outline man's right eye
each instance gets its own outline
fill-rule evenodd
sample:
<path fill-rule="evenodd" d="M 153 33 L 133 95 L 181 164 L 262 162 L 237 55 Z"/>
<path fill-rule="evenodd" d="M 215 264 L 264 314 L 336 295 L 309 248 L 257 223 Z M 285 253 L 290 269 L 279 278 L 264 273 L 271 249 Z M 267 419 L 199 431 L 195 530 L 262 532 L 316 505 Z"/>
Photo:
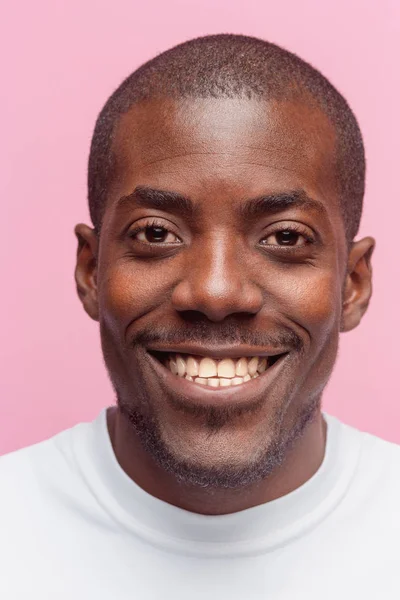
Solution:
<path fill-rule="evenodd" d="M 169 244 L 179 242 L 181 241 L 175 234 L 164 226 L 156 222 L 152 221 L 151 223 L 147 222 L 142 225 L 140 224 L 129 231 L 129 238 L 133 239 L 145 244 Z"/>

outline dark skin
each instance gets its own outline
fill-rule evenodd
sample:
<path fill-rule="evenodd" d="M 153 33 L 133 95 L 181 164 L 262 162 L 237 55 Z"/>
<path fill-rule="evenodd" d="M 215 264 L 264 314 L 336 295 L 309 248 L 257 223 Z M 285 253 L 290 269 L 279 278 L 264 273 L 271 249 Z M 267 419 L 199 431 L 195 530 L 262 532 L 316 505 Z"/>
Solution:
<path fill-rule="evenodd" d="M 305 103 L 281 103 L 251 100 L 205 99 L 183 101 L 160 99 L 138 104 L 120 119 L 115 138 L 116 173 L 109 192 L 100 238 L 88 225 L 80 224 L 74 228 L 79 242 L 76 275 L 77 289 L 84 308 L 92 319 L 99 321 L 104 359 L 117 396 L 117 407 L 107 410 L 108 428 L 117 459 L 126 473 L 148 493 L 176 506 L 202 514 L 228 514 L 280 498 L 306 482 L 320 468 L 325 452 L 326 424 L 321 413 L 321 397 L 336 360 L 339 334 L 357 327 L 371 299 L 371 256 L 375 241 L 369 237 L 347 245 L 335 177 L 334 158 L 335 131 L 323 113 Z M 256 354 L 269 347 L 285 351 L 284 366 L 271 381 L 264 378 L 242 412 L 228 400 L 206 407 L 189 400 L 190 410 L 177 410 L 189 405 L 184 394 L 178 396 L 154 368 L 147 352 L 157 340 L 168 348 L 190 344 L 234 349 L 237 356 Z M 197 213 L 190 215 L 165 202 L 167 191 L 190 199 Z M 266 198 L 263 214 L 243 216 L 240 210 L 249 199 Z M 149 206 L 156 189 L 164 204 Z M 272 206 L 271 197 L 281 199 Z"/>

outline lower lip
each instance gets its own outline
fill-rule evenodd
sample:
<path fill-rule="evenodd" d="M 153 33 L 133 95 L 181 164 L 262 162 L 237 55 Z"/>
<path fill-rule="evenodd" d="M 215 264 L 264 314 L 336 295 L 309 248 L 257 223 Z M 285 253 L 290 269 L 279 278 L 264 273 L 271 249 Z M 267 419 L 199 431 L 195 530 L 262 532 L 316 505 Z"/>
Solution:
<path fill-rule="evenodd" d="M 192 402 L 206 406 L 245 403 L 252 400 L 262 392 L 267 392 L 270 386 L 282 370 L 288 356 L 288 354 L 284 355 L 265 371 L 257 377 L 239 385 L 215 388 L 201 384 L 196 383 L 174 374 L 158 360 L 155 357 L 148 353 L 150 359 L 154 369 L 159 377 L 172 392 L 178 395 L 183 395 Z"/>

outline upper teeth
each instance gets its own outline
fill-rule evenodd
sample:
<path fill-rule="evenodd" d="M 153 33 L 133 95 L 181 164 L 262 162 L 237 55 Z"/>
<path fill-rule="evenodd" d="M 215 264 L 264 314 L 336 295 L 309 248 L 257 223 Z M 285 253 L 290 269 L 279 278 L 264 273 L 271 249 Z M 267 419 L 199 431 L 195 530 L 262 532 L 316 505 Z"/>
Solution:
<path fill-rule="evenodd" d="M 267 369 L 268 363 L 267 359 L 256 356 L 254 357 L 242 357 L 236 360 L 229 358 L 225 358 L 218 361 L 208 357 L 200 358 L 190 355 L 185 355 L 175 354 L 167 361 L 167 365 L 172 372 L 181 377 L 185 377 L 199 383 L 206 383 L 213 386 L 223 385 L 235 385 L 247 381 L 253 377 L 256 377 Z"/>

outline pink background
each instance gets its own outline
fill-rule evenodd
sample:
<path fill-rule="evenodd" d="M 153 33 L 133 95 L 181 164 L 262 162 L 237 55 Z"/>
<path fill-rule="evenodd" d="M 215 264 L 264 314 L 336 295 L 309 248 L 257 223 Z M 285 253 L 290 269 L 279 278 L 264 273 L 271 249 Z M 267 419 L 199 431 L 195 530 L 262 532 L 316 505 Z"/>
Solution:
<path fill-rule="evenodd" d="M 400 120 L 398 108 L 400 88 L 400 4 L 399 0 L 280 0 L 276 2 L 265 0 L 149 0 L 140 3 L 133 0 L 37 0 L 33 2 L 10 2 L 2 9 L 0 39 L 2 58 L 0 108 L 1 130 L 1 220 L 0 253 L 2 281 L 1 296 L 0 454 L 41 440 L 80 421 L 94 418 L 100 409 L 115 402 L 102 360 L 98 326 L 85 315 L 76 295 L 73 277 L 76 249 L 73 227 L 79 221 L 90 223 L 86 203 L 86 167 L 89 145 L 95 118 L 107 97 L 131 71 L 155 54 L 194 36 L 220 32 L 256 35 L 285 46 L 320 68 L 346 96 L 358 117 L 364 134 L 368 161 L 366 206 L 360 234 L 376 236 L 378 244 L 374 260 L 375 289 L 372 304 L 359 330 L 343 335 L 337 366 L 325 394 L 324 409 L 351 424 L 400 444 L 400 408 L 397 377 L 399 373 L 397 343 L 400 332 L 400 312 L 397 307 L 400 282 L 398 269 L 400 202 L 398 185 Z"/>

